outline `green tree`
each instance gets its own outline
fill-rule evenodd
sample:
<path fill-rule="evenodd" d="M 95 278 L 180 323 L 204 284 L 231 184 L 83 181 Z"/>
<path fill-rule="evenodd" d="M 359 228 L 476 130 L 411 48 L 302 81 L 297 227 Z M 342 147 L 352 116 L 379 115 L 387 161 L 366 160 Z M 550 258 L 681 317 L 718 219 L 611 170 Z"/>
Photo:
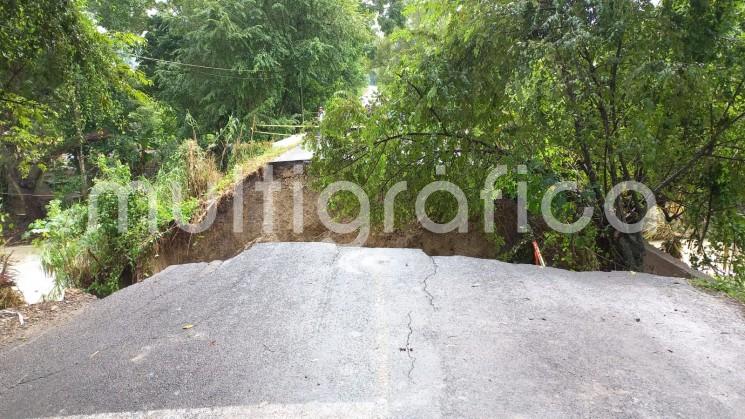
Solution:
<path fill-rule="evenodd" d="M 148 12 L 156 9 L 157 4 L 156 0 L 89 0 L 87 3 L 87 9 L 91 11 L 96 18 L 97 23 L 108 30 L 122 32 L 128 32 L 139 34 L 148 29 L 149 25 L 149 19 Z"/>
<path fill-rule="evenodd" d="M 593 231 L 598 233 L 596 243 L 608 252 L 607 268 L 642 269 L 643 241 L 640 234 L 622 234 L 612 229 L 602 210 L 605 195 L 620 181 L 638 181 L 650 186 L 669 221 L 680 220 L 691 236 L 701 242 L 714 230 L 724 246 L 743 241 L 741 225 L 745 195 L 742 190 L 745 110 L 745 67 L 744 3 L 731 1 L 665 0 L 658 6 L 638 0 L 578 0 L 495 2 L 426 0 L 414 2 L 408 11 L 412 27 L 393 36 L 397 50 L 388 67 L 389 78 L 381 105 L 369 115 L 351 101 L 337 101 L 329 113 L 319 154 L 319 171 L 325 181 L 341 177 L 357 180 L 375 195 L 393 182 L 405 178 L 413 189 L 441 177 L 435 174 L 436 165 L 445 164 L 451 179 L 466 190 L 474 215 L 482 210 L 479 193 L 488 171 L 499 164 L 528 164 L 531 195 L 539 197 L 555 179 L 576 180 L 584 192 L 570 197 L 569 209 L 587 205 L 594 208 Z M 625 194 L 614 204 L 617 215 L 627 223 L 639 222 L 649 209 L 638 194 Z M 453 212 L 454 201 L 436 200 L 431 211 L 445 216 Z M 404 195 L 412 208 L 415 191 Z M 535 212 L 541 200 L 532 199 L 530 209 Z M 350 125 L 365 129 L 349 131 Z"/>
<path fill-rule="evenodd" d="M 141 43 L 141 39 L 126 32 L 111 33 L 99 30 L 79 1 L 12 1 L 1 4 L 0 11 L 4 24 L 0 26 L 0 45 L 4 58 L 0 63 L 0 136 L 4 150 L 0 164 L 14 214 L 26 214 L 27 218 L 34 219 L 43 215 L 42 202 L 33 195 L 45 172 L 51 165 L 60 163 L 58 157 L 67 156 L 78 172 L 77 187 L 83 196 L 87 193 L 88 173 L 92 168 L 85 166 L 89 154 L 112 149 L 107 142 L 135 125 L 130 118 L 141 116 L 133 110 L 156 106 L 139 90 L 148 83 L 143 73 L 134 70 L 120 53 L 131 50 Z M 62 181 L 69 183 L 70 177 Z"/>
<path fill-rule="evenodd" d="M 298 115 L 302 112 L 316 109 L 336 90 L 359 86 L 363 80 L 364 49 L 370 38 L 370 31 L 357 1 L 351 0 L 292 0 L 269 2 L 253 0 L 210 0 L 202 2 L 182 1 L 171 3 L 171 12 L 157 16 L 160 23 L 150 39 L 152 44 L 148 60 L 157 59 L 154 69 L 157 94 L 184 114 L 191 113 L 204 131 L 218 131 L 232 115 L 242 119 L 251 114 L 273 117 Z"/>
<path fill-rule="evenodd" d="M 366 8 L 376 14 L 377 18 L 377 22 L 380 29 L 384 34 L 389 35 L 398 28 L 404 27 L 406 20 L 404 14 L 405 0 L 372 0 L 372 1 L 364 3 Z"/>

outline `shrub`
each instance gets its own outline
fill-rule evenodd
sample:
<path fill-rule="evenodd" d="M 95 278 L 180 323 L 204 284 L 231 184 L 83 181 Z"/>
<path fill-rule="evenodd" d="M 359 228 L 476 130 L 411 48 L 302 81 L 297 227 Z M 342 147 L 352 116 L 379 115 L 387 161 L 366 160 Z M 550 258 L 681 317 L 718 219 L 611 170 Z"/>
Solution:
<path fill-rule="evenodd" d="M 106 296 L 142 278 L 146 273 L 142 269 L 155 244 L 174 224 L 177 209 L 183 222 L 193 222 L 201 213 L 202 199 L 212 190 L 220 191 L 220 185 L 233 179 L 222 175 L 212 155 L 201 148 L 195 140 L 184 141 L 151 181 L 140 177 L 137 184 L 132 183 L 133 178 L 129 167 L 114 158 L 99 157 L 96 162 L 100 174 L 94 181 L 90 200 L 96 200 L 96 220 L 90 220 L 88 203 L 78 203 L 65 207 L 57 199 L 49 204 L 47 218 L 33 223 L 31 232 L 38 235 L 36 242 L 42 249 L 42 261 L 45 267 L 56 274 L 57 286 L 61 288 L 72 286 L 83 288 L 99 296 Z M 251 160 L 263 161 L 278 150 L 272 150 L 270 143 L 237 144 L 228 169 Z M 127 229 L 120 232 L 119 223 L 120 196 L 126 198 Z M 151 225 L 151 196 L 155 197 L 156 221 Z"/>
<path fill-rule="evenodd" d="M 143 274 L 139 269 L 144 256 L 148 254 L 157 240 L 167 229 L 174 219 L 172 205 L 176 196 L 175 187 L 180 187 L 184 192 L 185 198 L 180 204 L 180 212 L 186 220 L 190 219 L 198 207 L 199 202 L 192 192 L 206 189 L 206 176 L 216 177 L 203 154 L 192 150 L 192 144 L 185 144 L 173 158 L 180 163 L 160 172 L 152 182 L 142 178 L 139 185 L 133 185 L 130 170 L 127 166 L 116 160 L 99 157 L 97 163 L 100 174 L 95 180 L 90 199 L 95 199 L 97 219 L 91 222 L 88 203 L 77 203 L 63 209 L 61 201 L 53 201 L 49 204 L 47 218 L 34 223 L 32 232 L 39 235 L 36 242 L 42 249 L 42 260 L 45 267 L 56 274 L 57 286 L 62 288 L 72 286 L 83 288 L 99 296 L 106 296 L 135 281 Z M 127 228 L 121 232 L 119 226 L 119 196 L 126 197 L 126 207 Z M 149 188 L 156 197 L 156 215 L 155 225 L 151 226 Z"/>
<path fill-rule="evenodd" d="M 186 141 L 179 150 L 178 154 L 182 156 L 184 164 L 183 169 L 183 178 L 186 182 L 187 191 L 189 196 L 200 196 L 207 192 L 222 176 L 214 159 L 207 155 L 200 147 L 196 141 Z"/>
<path fill-rule="evenodd" d="M 577 271 L 596 271 L 601 269 L 602 265 L 603 254 L 597 243 L 597 231 L 593 226 L 589 225 L 582 232 L 573 234 L 563 234 L 551 231 L 544 232 L 542 244 L 544 255 L 550 262 L 550 266 Z"/>
<path fill-rule="evenodd" d="M 59 200 L 49 203 L 47 219 L 38 221 L 33 226 L 33 232 L 41 235 L 38 242 L 42 248 L 42 260 L 45 267 L 55 273 L 58 287 L 74 286 L 84 288 L 99 296 L 107 295 L 119 289 L 125 281 L 132 279 L 138 259 L 151 243 L 147 222 L 148 200 L 144 193 L 132 189 L 130 185 L 130 175 L 128 167 L 116 162 L 110 167 L 104 159 L 99 159 L 98 164 L 102 175 L 94 181 L 94 191 L 104 185 L 117 185 L 120 194 L 127 194 L 126 208 L 128 220 L 128 230 L 119 232 L 118 196 L 113 192 L 103 193 L 97 197 L 97 222 L 89 226 L 89 207 L 82 202 L 63 209 Z"/>

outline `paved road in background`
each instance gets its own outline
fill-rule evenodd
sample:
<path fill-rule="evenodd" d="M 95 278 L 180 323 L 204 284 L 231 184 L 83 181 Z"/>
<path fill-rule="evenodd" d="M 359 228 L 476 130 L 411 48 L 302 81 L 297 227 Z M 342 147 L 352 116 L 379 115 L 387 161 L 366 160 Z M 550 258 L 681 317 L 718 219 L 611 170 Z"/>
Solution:
<path fill-rule="evenodd" d="M 172 267 L 153 278 L 95 303 L 72 321 L 29 342 L 0 352 L 0 418 L 64 415 L 84 415 L 140 417 L 271 417 L 276 416 L 347 417 L 611 417 L 741 417 L 745 409 L 745 323 L 740 306 L 694 289 L 682 280 L 629 273 L 576 273 L 460 257 L 429 257 L 418 250 L 340 248 L 330 244 L 259 244 L 230 261 Z"/>
<path fill-rule="evenodd" d="M 305 135 L 301 134 L 297 134 L 273 143 L 274 148 L 290 148 L 289 150 L 273 160 L 272 163 L 283 163 L 308 162 L 313 159 L 314 154 L 306 144 L 304 144 Z M 360 98 L 361 103 L 365 106 L 372 106 L 377 100 L 378 90 L 377 86 L 369 85 L 365 90 L 363 94 Z"/>
<path fill-rule="evenodd" d="M 288 150 L 273 160 L 272 163 L 281 163 L 304 162 L 312 160 L 314 153 L 304 144 L 305 134 L 296 134 L 274 143 L 273 148 L 287 148 Z"/>

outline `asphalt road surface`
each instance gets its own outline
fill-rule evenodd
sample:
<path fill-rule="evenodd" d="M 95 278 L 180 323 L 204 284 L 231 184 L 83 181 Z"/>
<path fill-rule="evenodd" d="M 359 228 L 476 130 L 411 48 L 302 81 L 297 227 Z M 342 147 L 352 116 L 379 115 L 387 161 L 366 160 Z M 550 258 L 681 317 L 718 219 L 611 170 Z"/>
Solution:
<path fill-rule="evenodd" d="M 745 323 L 741 306 L 692 288 L 683 280 L 628 273 L 576 273 L 459 257 L 429 257 L 417 250 L 341 248 L 330 244 L 260 244 L 229 261 L 173 267 L 145 282 L 97 302 L 72 321 L 33 340 L 0 352 L 0 418 L 76 415 L 99 417 L 449 417 L 743 417 L 745 411 Z"/>

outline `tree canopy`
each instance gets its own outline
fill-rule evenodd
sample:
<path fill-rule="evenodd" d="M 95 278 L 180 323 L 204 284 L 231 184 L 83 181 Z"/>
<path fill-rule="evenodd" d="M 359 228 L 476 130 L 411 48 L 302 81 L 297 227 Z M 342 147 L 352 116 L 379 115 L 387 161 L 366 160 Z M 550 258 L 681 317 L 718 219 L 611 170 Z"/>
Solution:
<path fill-rule="evenodd" d="M 271 118 L 299 115 L 304 111 L 316 111 L 335 91 L 359 86 L 363 80 L 364 70 L 363 63 L 365 47 L 369 41 L 370 28 L 356 0 L 293 0 L 269 2 L 253 0 L 209 0 L 205 1 L 177 1 L 170 5 L 172 13 L 164 14 L 157 31 L 147 39 L 151 41 L 147 60 L 157 60 L 153 72 L 158 96 L 182 112 L 190 112 L 204 129 L 213 130 L 223 126 L 231 115 L 241 118 L 254 114 Z"/>
<path fill-rule="evenodd" d="M 380 30 L 385 34 L 389 35 L 397 29 L 402 28 L 405 24 L 404 8 L 405 4 L 404 0 L 372 0 L 364 4 L 366 8 L 376 14 L 376 21 Z"/>
<path fill-rule="evenodd" d="M 146 274 L 143 267 L 160 238 L 174 224 L 196 217 L 210 185 L 232 177 L 231 173 L 277 152 L 271 147 L 247 134 L 253 116 L 264 122 L 300 123 L 337 91 L 360 89 L 364 83 L 365 61 L 371 39 L 370 16 L 357 0 L 262 1 L 258 0 L 11 0 L 0 3 L 0 146 L 0 171 L 4 181 L 0 190 L 0 221 L 19 227 L 1 230 L 17 239 L 26 231 L 39 239 L 46 267 L 55 272 L 61 285 L 77 285 L 103 296 Z M 127 232 L 118 229 L 120 199 L 112 190 L 127 194 L 125 213 L 132 222 Z M 142 189 L 154 191 L 159 222 L 149 222 L 151 200 Z M 89 223 L 88 203 L 101 204 L 96 222 Z M 187 192 L 177 200 L 178 186 Z M 99 189 L 110 190 L 99 197 Z M 181 201 L 172 212 L 174 201 Z"/>
<path fill-rule="evenodd" d="M 479 194 L 490 170 L 500 164 L 527 165 L 530 174 L 511 178 L 529 180 L 532 213 L 540 209 L 541 190 L 559 179 L 579 182 L 581 192 L 564 200 L 566 216 L 576 216 L 576 209 L 587 205 L 595 208 L 592 226 L 582 234 L 594 237 L 599 249 L 589 266 L 641 270 L 643 243 L 640 234 L 621 234 L 611 228 L 602 209 L 606 194 L 620 181 L 637 181 L 649 186 L 668 221 L 682 223 L 688 234 L 702 244 L 707 235 L 719 244 L 742 246 L 744 193 L 742 189 L 745 121 L 745 6 L 742 2 L 664 0 L 657 6 L 648 1 L 624 0 L 496 1 L 492 2 L 425 0 L 410 2 L 407 13 L 410 24 L 392 36 L 394 54 L 386 67 L 387 79 L 379 106 L 368 114 L 353 100 L 336 100 L 325 125 L 325 143 L 320 146 L 317 171 L 329 181 L 340 177 L 359 181 L 374 196 L 399 179 L 408 179 L 411 192 L 403 194 L 401 214 L 410 218 L 416 192 L 427 182 L 444 179 L 435 173 L 438 164 L 447 167 L 447 176 L 467 192 L 473 216 L 481 212 Z M 625 195 L 615 203 L 616 212 L 624 222 L 636 223 L 648 212 L 644 199 L 634 193 Z M 453 213 L 454 200 L 441 199 L 430 210 L 445 217 Z M 348 131 L 349 122 L 364 129 Z"/>
<path fill-rule="evenodd" d="M 1 165 L 9 195 L 6 204 L 8 211 L 31 219 L 43 216 L 45 200 L 37 196 L 44 183 L 54 182 L 52 194 L 61 196 L 75 191 L 84 198 L 97 169 L 85 163 L 100 154 L 114 155 L 126 162 L 136 176 L 151 170 L 176 148 L 179 138 L 196 129 L 206 133 L 222 130 L 232 117 L 245 122 L 252 114 L 269 121 L 276 119 L 302 120 L 302 112 L 314 112 L 337 90 L 358 88 L 364 82 L 364 59 L 371 33 L 367 16 L 356 0 L 333 1 L 329 0 L 267 2 L 251 0 L 167 1 L 140 0 L 124 1 L 91 0 L 41 1 L 13 0 L 0 4 L 0 43 L 4 60 L 0 61 L 0 132 L 4 149 Z M 57 175 L 77 171 L 77 176 Z"/>
<path fill-rule="evenodd" d="M 0 6 L 0 14 L 5 22 L 0 28 L 0 43 L 4 58 L 0 64 L 0 78 L 2 85 L 0 92 L 0 132 L 4 149 L 2 167 L 10 191 L 20 207 L 19 211 L 29 210 L 35 216 L 41 215 L 38 206 L 27 202 L 43 172 L 49 168 L 55 158 L 66 152 L 71 153 L 80 165 L 83 187 L 85 183 L 85 157 L 96 140 L 106 136 L 105 132 L 125 130 L 128 110 L 147 104 L 148 99 L 139 89 L 148 83 L 144 76 L 125 62 L 119 51 L 131 48 L 140 41 L 135 37 L 125 33 L 107 33 L 99 31 L 78 2 L 38 1 L 29 2 L 12 0 Z"/>
<path fill-rule="evenodd" d="M 256 142 L 247 145 L 244 133 L 253 121 L 296 126 L 326 106 L 320 139 L 311 142 L 317 157 L 311 168 L 319 187 L 345 179 L 361 184 L 372 199 L 373 219 L 381 222 L 386 190 L 401 181 L 409 183 L 395 205 L 400 227 L 415 221 L 417 194 L 433 181 L 449 181 L 461 187 L 468 201 L 470 222 L 490 223 L 482 215 L 503 190 L 505 199 L 521 202 L 527 187 L 528 227 L 514 248 L 538 239 L 555 265 L 575 269 L 642 269 L 644 235 L 615 229 L 610 213 L 628 224 L 643 222 L 655 207 L 666 225 L 704 251 L 698 263 L 719 266 L 723 259 L 745 276 L 745 189 L 745 138 L 745 2 L 733 0 L 272 0 L 7 0 L 0 5 L 0 132 L 3 211 L 27 223 L 51 212 L 42 229 L 51 243 L 77 243 L 59 251 L 54 263 L 69 272 L 80 254 L 104 249 L 105 255 L 83 257 L 92 284 L 106 276 L 101 293 L 115 289 L 118 277 L 137 270 L 138 258 L 155 240 L 144 222 L 130 235 L 118 234 L 112 200 L 104 229 L 86 230 L 85 200 L 97 183 L 135 181 L 155 183 L 163 196 L 171 197 L 167 182 L 201 186 L 232 171 L 244 156 L 264 155 L 270 147 Z M 576 182 L 576 190 L 563 191 L 552 201 L 550 210 L 568 224 L 590 207 L 594 212 L 589 225 L 577 234 L 557 234 L 541 221 L 544 192 L 558 181 Z M 429 217 L 446 221 L 458 212 L 455 200 L 443 193 L 426 202 Z M 606 198 L 621 181 L 645 185 L 655 196 L 651 204 L 639 193 L 624 191 L 606 213 Z M 368 72 L 376 74 L 381 83 L 379 99 L 363 107 L 358 98 Z M 193 188 L 183 212 L 193 214 L 207 188 Z M 336 209 L 345 214 L 357 210 L 356 203 L 338 195 Z M 141 195 L 129 203 L 132 213 L 145 214 L 148 205 Z M 500 165 L 510 168 L 506 176 L 489 177 Z M 86 277 L 76 271 L 67 277 Z"/>

